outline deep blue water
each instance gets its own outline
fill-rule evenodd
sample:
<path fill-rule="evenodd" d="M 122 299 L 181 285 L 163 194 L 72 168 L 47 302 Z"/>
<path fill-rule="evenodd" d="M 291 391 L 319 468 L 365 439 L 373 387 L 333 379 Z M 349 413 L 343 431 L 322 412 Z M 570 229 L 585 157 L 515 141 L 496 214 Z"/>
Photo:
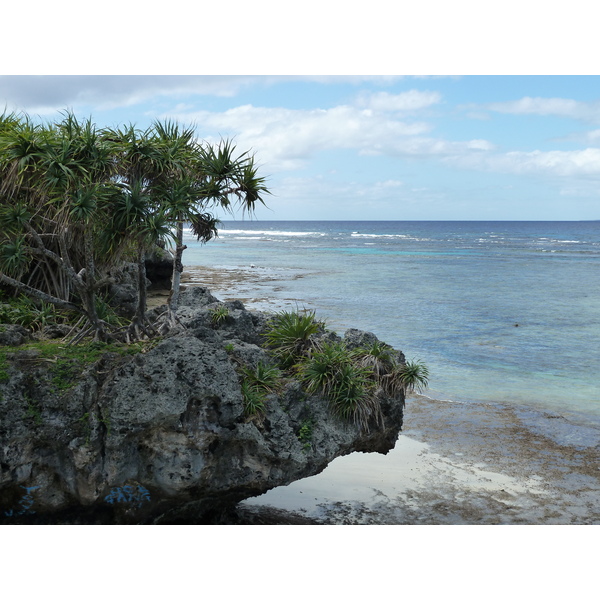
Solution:
<path fill-rule="evenodd" d="M 515 403 L 567 413 L 600 417 L 600 222 L 331 222 L 236 221 L 223 223 L 219 238 L 201 247 L 189 237 L 184 258 L 185 267 L 206 266 L 226 269 L 256 267 L 257 274 L 272 273 L 282 278 L 269 291 L 274 298 L 296 299 L 298 303 L 316 309 L 318 316 L 325 318 L 331 328 L 343 332 L 348 326 L 373 331 L 379 338 L 404 351 L 408 358 L 421 358 L 431 369 L 429 396 L 464 401 Z"/>

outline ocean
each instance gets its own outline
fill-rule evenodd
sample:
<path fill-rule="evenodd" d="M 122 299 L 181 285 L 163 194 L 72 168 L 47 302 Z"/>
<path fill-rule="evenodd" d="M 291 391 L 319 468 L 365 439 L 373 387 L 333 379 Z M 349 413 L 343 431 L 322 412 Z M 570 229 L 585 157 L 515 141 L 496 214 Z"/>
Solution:
<path fill-rule="evenodd" d="M 318 221 L 224 221 L 218 238 L 202 246 L 188 235 L 183 259 L 189 283 L 205 284 L 208 274 L 221 276 L 221 288 L 213 291 L 219 298 L 241 298 L 251 309 L 310 308 L 339 334 L 351 327 L 370 331 L 412 359 L 420 359 L 429 367 L 430 377 L 427 395 L 430 399 L 467 405 L 508 405 L 520 410 L 549 411 L 568 418 L 570 423 L 597 428 L 600 420 L 600 222 Z"/>

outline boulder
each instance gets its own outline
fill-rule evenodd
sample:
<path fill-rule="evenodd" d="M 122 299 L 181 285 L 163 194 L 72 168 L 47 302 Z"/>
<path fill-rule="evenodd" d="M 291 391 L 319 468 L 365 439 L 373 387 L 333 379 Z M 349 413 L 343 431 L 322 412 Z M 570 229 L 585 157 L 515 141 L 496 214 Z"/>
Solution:
<path fill-rule="evenodd" d="M 0 346 L 18 346 L 31 339 L 31 334 L 27 329 L 19 325 L 9 324 L 0 324 Z"/>
<path fill-rule="evenodd" d="M 261 344 L 268 315 L 247 311 L 241 303 L 227 303 L 228 318 L 215 324 L 212 309 L 221 305 L 206 288 L 191 288 L 182 293 L 180 316 L 183 328 L 142 353 L 131 356 L 109 351 L 96 363 L 86 368 L 69 389 L 57 389 L 51 364 L 35 355 L 14 353 L 6 366 L 6 376 L 0 380 L 0 523 L 211 523 L 241 500 L 322 471 L 336 457 L 357 451 L 387 453 L 395 444 L 402 425 L 403 397 L 380 398 L 384 422 L 365 430 L 332 414 L 327 400 L 319 395 L 308 396 L 296 379 L 285 380 L 278 392 L 269 394 L 263 416 L 245 416 L 239 369 L 272 360 Z"/>

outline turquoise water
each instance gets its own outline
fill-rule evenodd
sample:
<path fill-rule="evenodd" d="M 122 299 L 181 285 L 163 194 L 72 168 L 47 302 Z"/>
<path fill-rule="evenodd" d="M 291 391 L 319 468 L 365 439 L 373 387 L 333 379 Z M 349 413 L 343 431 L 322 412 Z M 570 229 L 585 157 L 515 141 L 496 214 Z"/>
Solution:
<path fill-rule="evenodd" d="M 408 358 L 421 358 L 431 369 L 429 396 L 460 401 L 515 403 L 582 417 L 600 417 L 600 222 L 312 222 L 238 221 L 224 223 L 218 239 L 203 246 L 188 238 L 183 260 L 186 267 L 203 266 L 220 269 L 255 268 L 257 275 L 272 274 L 277 280 L 268 291 L 274 299 L 292 298 L 313 309 L 336 331 L 351 327 L 372 331 L 381 339 L 402 350 Z"/>

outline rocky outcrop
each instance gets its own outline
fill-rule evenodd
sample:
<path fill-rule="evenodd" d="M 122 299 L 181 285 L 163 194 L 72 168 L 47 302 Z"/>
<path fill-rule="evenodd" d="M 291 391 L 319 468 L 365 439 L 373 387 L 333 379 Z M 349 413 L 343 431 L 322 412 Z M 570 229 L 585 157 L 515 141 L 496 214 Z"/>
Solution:
<path fill-rule="evenodd" d="M 245 417 L 239 372 L 241 365 L 251 366 L 272 360 L 260 344 L 268 315 L 247 311 L 240 302 L 227 302 L 228 316 L 215 326 L 211 309 L 223 305 L 204 288 L 191 288 L 182 294 L 180 316 L 184 328 L 137 355 L 107 351 L 66 389 L 58 389 L 52 361 L 29 349 L 13 352 L 0 375 L 0 522 L 5 523 L 214 523 L 220 514 L 241 500 L 322 471 L 335 457 L 357 451 L 386 453 L 394 446 L 402 424 L 403 397 L 380 397 L 384 422 L 366 431 L 332 414 L 327 400 L 318 395 L 308 397 L 296 380 L 288 380 L 278 393 L 269 394 L 262 419 Z M 353 329 L 347 335 L 350 344 L 373 336 Z"/>
<path fill-rule="evenodd" d="M 128 318 L 132 318 L 136 312 L 138 300 L 138 264 L 125 262 L 113 268 L 109 273 L 111 281 L 102 291 L 109 303 L 119 315 Z M 146 275 L 146 286 L 148 290 L 170 290 L 173 267 L 173 259 L 168 253 L 157 247 L 154 251 L 147 256 L 145 261 Z"/>

